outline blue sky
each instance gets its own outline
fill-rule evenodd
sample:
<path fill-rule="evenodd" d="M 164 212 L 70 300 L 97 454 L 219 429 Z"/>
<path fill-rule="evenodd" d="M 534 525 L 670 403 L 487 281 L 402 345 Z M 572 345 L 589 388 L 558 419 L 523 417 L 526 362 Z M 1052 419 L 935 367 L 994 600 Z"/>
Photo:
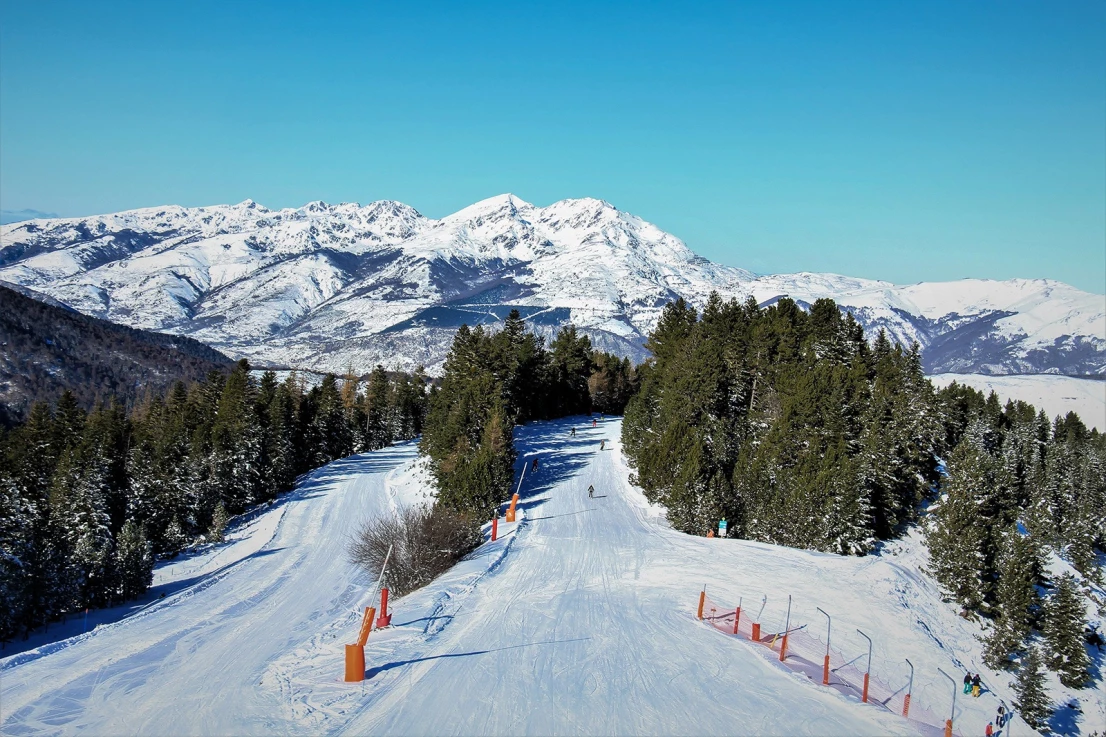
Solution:
<path fill-rule="evenodd" d="M 1106 2 L 569 3 L 535 4 L 231 2 L 56 3 L 9 1 L 0 6 L 0 207 L 79 215 L 170 203 L 196 205 L 256 200 L 272 208 L 306 203 L 398 199 L 435 218 L 504 191 L 540 205 L 567 197 L 597 196 L 659 225 L 708 258 L 760 272 L 828 271 L 905 283 L 967 277 L 1050 277 L 1099 293 L 1106 291 Z"/>

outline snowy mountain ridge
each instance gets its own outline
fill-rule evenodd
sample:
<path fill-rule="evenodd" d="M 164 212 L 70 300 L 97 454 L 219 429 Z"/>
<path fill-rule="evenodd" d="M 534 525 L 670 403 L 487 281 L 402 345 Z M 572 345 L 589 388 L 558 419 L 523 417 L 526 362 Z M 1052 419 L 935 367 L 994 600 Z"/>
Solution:
<path fill-rule="evenodd" d="M 192 208 L 165 206 L 83 218 L 41 219 L 0 226 L 0 278 L 52 297 L 82 312 L 138 327 L 190 336 L 226 352 L 266 364 L 336 371 L 382 362 L 390 368 L 438 367 L 459 324 L 496 323 L 516 307 L 537 332 L 550 336 L 570 321 L 589 334 L 598 347 L 638 359 L 646 356 L 642 345 L 665 303 L 679 296 L 700 307 L 711 293 L 766 303 L 786 294 L 807 305 L 821 297 L 833 298 L 869 329 L 885 328 L 899 342 L 919 341 L 930 372 L 1106 374 L 1106 299 L 1050 280 L 968 280 L 907 286 L 829 274 L 757 275 L 696 256 L 680 239 L 600 199 L 567 199 L 540 208 L 509 194 L 486 199 L 436 221 L 405 204 L 386 200 L 368 204 L 311 202 L 299 208 L 270 210 L 250 200 L 238 204 Z"/>

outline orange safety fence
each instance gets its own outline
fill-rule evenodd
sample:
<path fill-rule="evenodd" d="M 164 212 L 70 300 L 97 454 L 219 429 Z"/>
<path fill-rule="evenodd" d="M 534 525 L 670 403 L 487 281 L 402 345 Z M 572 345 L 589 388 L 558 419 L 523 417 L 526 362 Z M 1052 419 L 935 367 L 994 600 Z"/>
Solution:
<path fill-rule="evenodd" d="M 753 621 L 759 614 L 760 605 L 741 609 L 719 605 L 701 592 L 699 617 L 712 627 L 728 635 L 764 645 L 790 670 L 802 673 L 814 682 L 844 693 L 855 695 L 859 699 L 863 699 L 867 652 L 850 659 L 832 647 L 827 649 L 826 643 L 813 633 L 807 624 L 793 624 L 787 632 L 763 630 L 758 622 Z M 867 702 L 906 718 L 927 734 L 945 735 L 946 722 L 927 705 L 919 701 L 917 694 L 908 695 L 909 675 L 904 667 L 903 675 L 891 682 L 901 684 L 894 687 L 872 673 L 868 674 Z"/>

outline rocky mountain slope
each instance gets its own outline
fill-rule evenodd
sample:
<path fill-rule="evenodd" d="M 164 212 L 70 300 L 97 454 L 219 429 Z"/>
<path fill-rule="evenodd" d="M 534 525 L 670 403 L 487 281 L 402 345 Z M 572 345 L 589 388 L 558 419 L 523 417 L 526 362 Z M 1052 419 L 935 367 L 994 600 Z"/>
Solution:
<path fill-rule="evenodd" d="M 742 300 L 751 295 L 764 304 L 786 294 L 804 303 L 831 296 L 869 328 L 885 328 L 897 341 L 920 341 L 929 372 L 1106 374 L 1106 298 L 1048 280 L 972 280 L 904 286 L 827 274 L 756 275 L 698 257 L 677 238 L 601 200 L 576 198 L 539 208 L 506 194 L 475 204 L 436 221 L 399 202 L 383 201 L 367 205 L 312 203 L 296 209 L 269 210 L 249 200 L 234 206 L 150 208 L 87 218 L 33 220 L 0 227 L 0 279 L 30 287 L 84 313 L 134 326 L 190 336 L 230 354 L 272 365 L 340 371 L 381 362 L 391 369 L 440 366 L 453 332 L 461 324 L 495 323 L 517 307 L 535 329 L 548 335 L 571 320 L 601 348 L 641 359 L 643 341 L 665 303 L 679 295 L 700 306 L 713 290 Z"/>

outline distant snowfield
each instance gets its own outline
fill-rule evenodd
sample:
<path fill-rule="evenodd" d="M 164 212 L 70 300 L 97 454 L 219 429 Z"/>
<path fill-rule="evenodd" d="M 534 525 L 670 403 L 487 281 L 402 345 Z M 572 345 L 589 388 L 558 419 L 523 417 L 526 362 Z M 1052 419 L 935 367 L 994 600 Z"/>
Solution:
<path fill-rule="evenodd" d="M 952 693 L 937 667 L 959 679 L 965 669 L 982 672 L 988 693 L 957 700 L 957 733 L 980 734 L 1002 698 L 1011 704 L 1010 679 L 981 667 L 977 625 L 959 617 L 920 571 L 925 556 L 914 538 L 887 546 L 879 556 L 847 558 L 736 540 L 694 538 L 671 530 L 631 484 L 619 443 L 621 420 L 609 419 L 592 428 L 582 417 L 518 428 L 520 466 L 536 453 L 541 466 L 523 480 L 521 518 L 432 584 L 393 602 L 394 626 L 371 634 L 367 650 L 368 679 L 359 685 L 342 683 L 343 645 L 356 637 L 362 607 L 371 602 L 373 578 L 346 562 L 348 538 L 368 515 L 388 513 L 426 498 L 427 480 L 412 443 L 340 460 L 312 473 L 284 499 L 232 529 L 232 542 L 158 571 L 158 587 L 178 582 L 168 595 L 123 620 L 0 660 L 0 730 L 5 734 L 414 734 L 418 735 L 691 734 L 878 735 L 919 733 L 917 724 L 817 685 L 781 666 L 766 648 L 737 641 L 695 620 L 698 593 L 705 584 L 713 600 L 755 614 L 766 596 L 761 622 L 766 633 L 782 628 L 789 594 L 794 597 L 791 624 L 825 632 L 818 605 L 833 615 L 833 647 L 862 662 L 868 651 L 856 628 L 874 638 L 873 672 L 896 687 L 906 686 L 908 657 L 916 668 L 914 702 L 944 716 Z M 1088 730 L 1106 721 L 1101 685 L 1080 693 L 1082 716 L 1066 711 L 1062 731 Z M 1014 733 L 1031 734 L 1019 721 Z"/>
<path fill-rule="evenodd" d="M 937 387 L 945 387 L 954 381 L 987 393 L 995 391 L 1004 404 L 1007 399 L 1025 401 L 1046 412 L 1050 419 L 1074 410 L 1088 427 L 1095 427 L 1101 432 L 1106 432 L 1106 381 L 1044 374 L 1031 375 L 938 374 L 929 377 Z"/>

